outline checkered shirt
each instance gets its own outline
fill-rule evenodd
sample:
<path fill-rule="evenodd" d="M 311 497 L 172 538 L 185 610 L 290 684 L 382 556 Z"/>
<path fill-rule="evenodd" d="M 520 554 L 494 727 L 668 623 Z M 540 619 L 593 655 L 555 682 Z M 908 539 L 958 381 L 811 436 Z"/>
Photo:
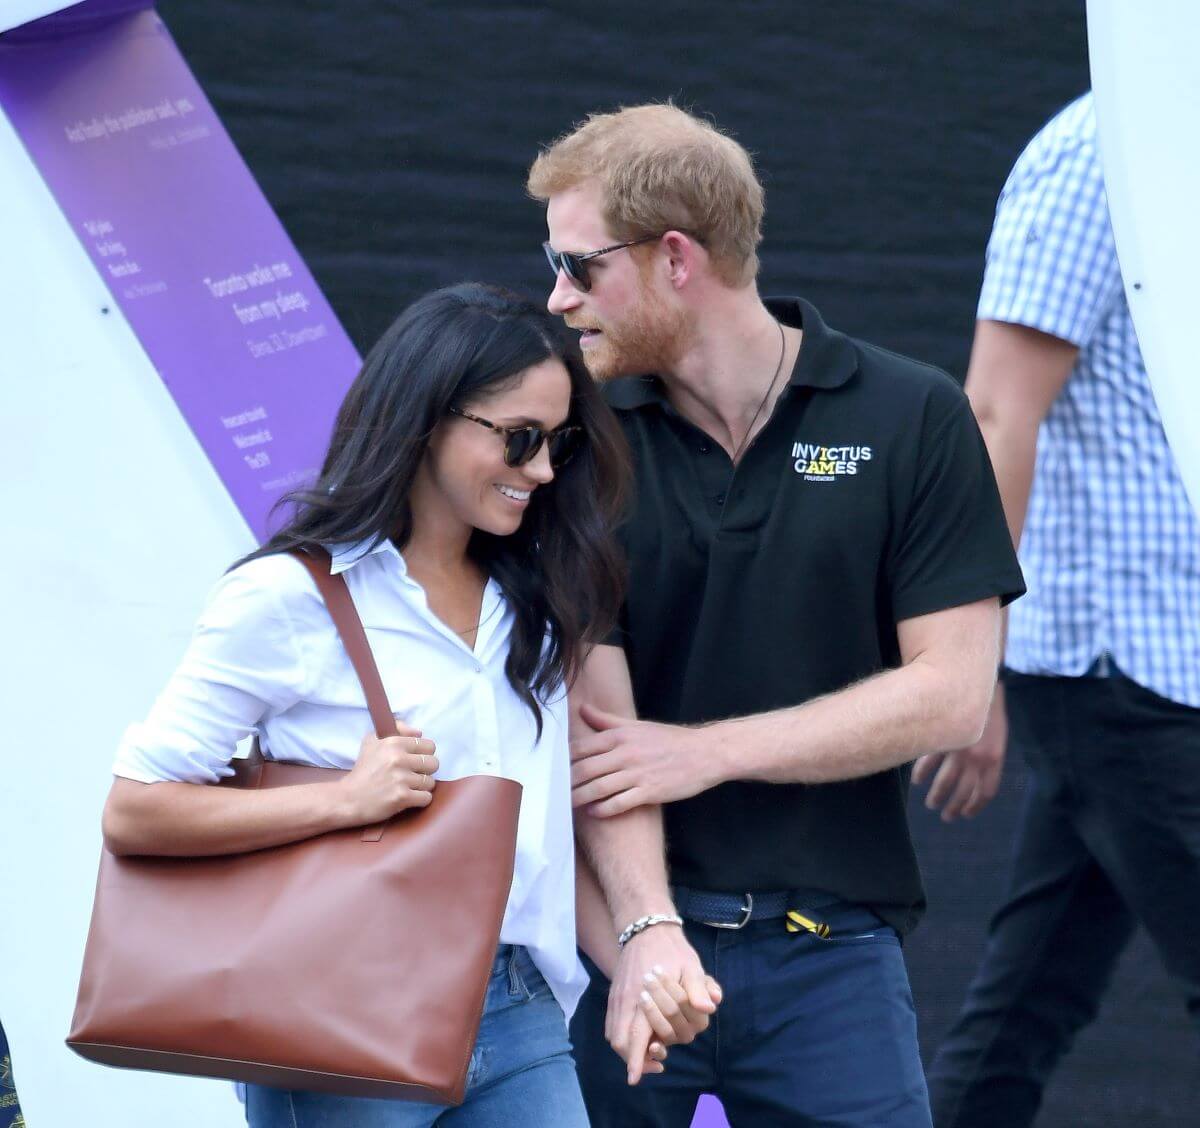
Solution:
<path fill-rule="evenodd" d="M 1011 608 L 1006 664 L 1015 670 L 1037 674 L 1080 676 L 1105 652 L 1132 679 L 1161 696 L 1200 708 L 1200 522 L 1189 503 L 1165 437 L 1124 294 L 1103 186 L 1092 97 L 1088 93 L 1062 110 L 1032 140 L 1017 161 L 1001 193 L 989 246 L 977 317 L 1031 327 L 1079 346 L 1079 359 L 1039 431 L 1034 485 L 1019 553 L 1029 592 Z"/>

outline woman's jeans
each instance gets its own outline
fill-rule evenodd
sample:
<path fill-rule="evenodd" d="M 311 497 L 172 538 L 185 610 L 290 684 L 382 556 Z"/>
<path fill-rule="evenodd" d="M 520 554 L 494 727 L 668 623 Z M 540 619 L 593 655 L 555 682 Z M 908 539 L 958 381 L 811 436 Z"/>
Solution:
<path fill-rule="evenodd" d="M 501 945 L 492 969 L 480 1031 L 471 1057 L 465 1104 L 453 1108 L 413 1101 L 352 1098 L 312 1092 L 283 1090 L 253 1085 L 247 1087 L 247 1118 L 251 1128 L 423 1128 L 435 1124 L 443 1128 L 587 1128 L 588 1123 L 577 1080 L 563 1012 L 524 947 Z"/>

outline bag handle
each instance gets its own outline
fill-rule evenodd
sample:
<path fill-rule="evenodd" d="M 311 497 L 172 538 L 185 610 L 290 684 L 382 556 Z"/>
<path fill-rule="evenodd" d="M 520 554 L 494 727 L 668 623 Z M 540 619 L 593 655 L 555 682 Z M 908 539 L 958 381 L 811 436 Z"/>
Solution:
<path fill-rule="evenodd" d="M 343 576 L 330 574 L 332 559 L 323 547 L 314 545 L 291 553 L 310 573 L 325 603 L 364 692 L 376 735 L 381 739 L 396 735 L 397 726 L 382 680 L 359 615 Z M 360 837 L 362 842 L 380 842 L 386 823 L 365 826 Z"/>
<path fill-rule="evenodd" d="M 372 722 L 380 739 L 396 735 L 396 721 L 387 698 L 383 683 L 360 618 L 343 576 L 330 574 L 331 557 L 323 547 L 313 546 L 306 549 L 297 549 L 290 553 L 310 572 L 325 603 L 364 692 Z"/>

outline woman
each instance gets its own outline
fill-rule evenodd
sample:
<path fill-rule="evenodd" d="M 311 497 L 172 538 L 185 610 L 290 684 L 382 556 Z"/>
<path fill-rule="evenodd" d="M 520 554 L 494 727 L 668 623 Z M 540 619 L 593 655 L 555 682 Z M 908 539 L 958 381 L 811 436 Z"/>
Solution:
<path fill-rule="evenodd" d="M 186 856 L 229 853 L 287 843 L 335 828 L 371 824 L 434 799 L 437 779 L 484 773 L 515 777 L 523 786 L 515 871 L 464 1106 L 450 1110 L 415 1102 L 365 1100 L 248 1086 L 247 1113 L 252 1128 L 361 1125 L 586 1125 L 565 1027 L 586 979 L 575 952 L 571 812 L 565 688 L 588 640 L 602 637 L 619 609 L 622 572 L 611 534 L 628 475 L 624 441 L 576 353 L 561 342 L 553 319 L 523 299 L 493 288 L 468 283 L 429 294 L 404 312 L 371 352 L 342 406 L 320 478 L 283 529 L 229 572 L 216 588 L 181 666 L 143 724 L 132 726 L 119 749 L 104 819 L 105 840 L 113 852 Z M 371 731 L 361 689 L 313 582 L 288 549 L 326 545 L 360 612 L 398 722 L 398 736 L 380 740 Z M 236 743 L 253 729 L 270 758 L 351 769 L 336 781 L 258 792 L 194 786 L 227 776 Z"/>

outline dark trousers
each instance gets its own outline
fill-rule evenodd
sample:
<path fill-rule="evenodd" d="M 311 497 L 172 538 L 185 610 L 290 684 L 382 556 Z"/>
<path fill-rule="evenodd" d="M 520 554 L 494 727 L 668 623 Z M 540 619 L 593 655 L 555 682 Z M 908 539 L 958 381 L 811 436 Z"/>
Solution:
<path fill-rule="evenodd" d="M 1047 1078 L 1077 1034 L 1093 1018 L 1119 956 L 1139 923 L 1146 927 L 1172 977 L 1179 983 L 1192 1020 L 1200 1026 L 1200 946 L 1195 937 L 1200 914 L 1200 711 L 1165 700 L 1118 673 L 1110 677 L 1059 678 L 1007 675 L 1010 748 L 1021 751 L 1031 770 L 1008 897 L 992 921 L 986 951 L 960 1015 L 940 1049 L 928 1077 L 937 1128 L 1018 1128 L 1033 1123 Z"/>
<path fill-rule="evenodd" d="M 647 1077 L 634 1089 L 626 1084 L 624 1065 L 603 1037 L 608 981 L 591 965 L 592 982 L 573 1019 L 571 1037 L 592 1128 L 688 1128 L 701 1093 L 717 1094 L 733 1127 L 813 1126 L 929 1128 L 928 1100 L 918 1051 L 915 1014 L 900 945 L 895 933 L 865 909 L 843 906 L 820 914 L 835 932 L 831 940 L 787 932 L 782 919 L 754 921 L 741 931 L 723 930 L 689 922 L 685 930 L 706 968 L 723 986 L 724 1000 L 708 1030 L 691 1045 L 671 1047 L 665 1074 Z"/>

